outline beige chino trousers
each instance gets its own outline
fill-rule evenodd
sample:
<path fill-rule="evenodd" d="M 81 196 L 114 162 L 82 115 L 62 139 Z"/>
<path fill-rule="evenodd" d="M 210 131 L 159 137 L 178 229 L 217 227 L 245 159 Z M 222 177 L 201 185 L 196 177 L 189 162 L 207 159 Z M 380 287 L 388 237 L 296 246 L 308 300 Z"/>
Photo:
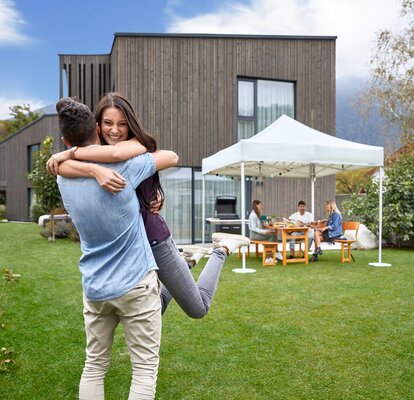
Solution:
<path fill-rule="evenodd" d="M 150 271 L 133 290 L 118 298 L 106 301 L 90 301 L 84 295 L 84 315 L 87 345 L 85 365 L 80 382 L 79 395 L 79 400 L 104 400 L 104 379 L 110 365 L 111 351 L 115 330 L 120 321 L 123 326 L 128 349 L 132 366 L 132 378 L 128 400 L 153 400 L 155 396 L 156 383 L 158 371 L 161 330 L 161 315 L 160 286 L 156 271 Z"/>

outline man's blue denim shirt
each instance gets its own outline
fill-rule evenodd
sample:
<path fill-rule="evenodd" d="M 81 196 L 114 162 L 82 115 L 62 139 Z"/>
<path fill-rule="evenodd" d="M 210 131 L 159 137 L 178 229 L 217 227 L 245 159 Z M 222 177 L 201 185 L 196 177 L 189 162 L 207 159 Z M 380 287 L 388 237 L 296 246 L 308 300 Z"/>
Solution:
<path fill-rule="evenodd" d="M 80 234 L 82 254 L 79 263 L 79 267 L 82 274 L 83 290 L 88 299 L 97 301 L 113 299 L 123 295 L 135 287 L 148 272 L 157 268 L 146 234 L 135 189 L 141 182 L 156 172 L 154 159 L 150 153 L 146 153 L 123 162 L 107 164 L 100 164 L 116 171 L 127 180 L 127 184 L 123 191 L 115 195 L 109 193 L 100 187 L 96 180 L 91 178 L 66 178 L 59 176 L 58 183 L 65 207 Z"/>

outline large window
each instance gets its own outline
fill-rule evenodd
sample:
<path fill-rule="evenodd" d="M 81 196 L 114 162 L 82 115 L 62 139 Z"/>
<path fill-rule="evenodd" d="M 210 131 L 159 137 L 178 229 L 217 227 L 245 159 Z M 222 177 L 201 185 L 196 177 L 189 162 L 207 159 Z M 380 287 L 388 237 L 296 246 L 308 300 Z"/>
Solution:
<path fill-rule="evenodd" d="M 214 217 L 215 204 L 217 196 L 236 196 L 237 200 L 236 207 L 236 213 L 240 216 L 241 212 L 240 181 L 224 177 L 212 175 L 205 175 L 205 208 L 206 218 Z M 201 242 L 202 238 L 202 174 L 200 170 L 195 173 L 195 227 L 195 242 Z M 205 238 L 206 242 L 211 241 L 211 234 L 216 231 L 217 225 L 211 225 L 207 224 L 206 227 Z"/>
<path fill-rule="evenodd" d="M 294 118 L 295 114 L 294 99 L 294 82 L 287 82 L 267 80 L 244 79 L 238 80 L 238 140 L 245 139 L 251 137 L 262 130 L 284 114 Z"/>
<path fill-rule="evenodd" d="M 161 213 L 170 229 L 173 237 L 177 243 L 182 244 L 197 242 L 201 242 L 202 238 L 202 175 L 200 170 L 191 168 L 180 167 L 178 168 L 171 168 L 160 173 L 162 185 L 165 193 L 165 204 Z M 233 195 L 237 197 L 237 207 L 236 211 L 240 216 L 240 181 L 236 181 L 228 178 L 208 175 L 206 178 L 206 217 L 213 217 L 216 198 L 219 195 Z M 215 231 L 215 226 L 206 225 L 206 241 L 211 241 L 211 233 Z"/>
<path fill-rule="evenodd" d="M 34 144 L 27 147 L 27 172 L 31 173 L 33 166 L 34 156 L 36 152 L 40 151 L 40 143 L 36 144 Z"/>
<path fill-rule="evenodd" d="M 167 223 L 173 238 L 179 243 L 192 243 L 192 223 L 193 225 L 192 206 L 193 203 L 192 198 L 192 168 L 179 167 L 167 169 L 160 174 L 162 184 L 165 195 L 165 204 L 161 213 Z"/>
<path fill-rule="evenodd" d="M 238 140 L 248 138 L 254 135 L 256 130 L 255 125 L 256 112 L 255 111 L 255 105 L 256 101 L 255 96 L 255 82 L 253 81 L 239 80 L 238 85 Z"/>
<path fill-rule="evenodd" d="M 27 189 L 28 201 L 28 213 L 29 219 L 32 219 L 33 215 L 32 214 L 32 208 L 34 204 L 37 204 L 36 192 L 35 191 L 33 188 L 29 188 Z M 37 222 L 36 220 L 35 222 Z"/>

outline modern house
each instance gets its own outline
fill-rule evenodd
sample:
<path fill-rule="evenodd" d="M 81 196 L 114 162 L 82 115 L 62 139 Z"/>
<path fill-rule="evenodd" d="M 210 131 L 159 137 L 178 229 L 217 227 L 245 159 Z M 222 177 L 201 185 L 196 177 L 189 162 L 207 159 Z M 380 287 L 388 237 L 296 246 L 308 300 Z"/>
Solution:
<path fill-rule="evenodd" d="M 284 113 L 313 128 L 334 135 L 335 131 L 335 49 L 336 37 L 187 34 L 150 34 L 116 33 L 110 54 L 100 55 L 60 55 L 60 96 L 75 96 L 93 109 L 104 92 L 118 91 L 130 100 L 147 130 L 157 139 L 159 147 L 176 151 L 180 157 L 179 167 L 163 173 L 162 177 L 166 195 L 166 204 L 163 213 L 177 241 L 193 242 L 201 240 L 201 165 L 202 159 L 260 131 Z M 6 189 L 9 219 L 28 219 L 29 187 L 23 176 L 27 171 L 28 146 L 40 143 L 41 138 L 32 133 L 40 119 L 0 144 L 0 182 Z M 249 180 L 245 203 L 257 198 L 264 202 L 264 214 L 274 214 L 280 217 L 289 215 L 296 210 L 297 201 L 302 199 L 310 203 L 310 185 L 307 179 L 280 178 Z M 220 195 L 232 195 L 238 198 L 237 208 L 240 214 L 240 185 L 230 178 L 211 176 L 206 181 L 207 194 L 206 217 L 213 216 L 216 197 Z M 317 180 L 315 212 L 316 217 L 322 218 L 324 201 L 335 195 L 334 176 Z M 19 163 L 3 159 L 11 146 L 16 146 Z M 10 161 L 13 168 L 4 168 Z M 15 208 L 16 196 L 20 199 Z M 54 134 L 45 129 L 44 134 Z M 56 130 L 56 123 L 49 129 Z"/>
<path fill-rule="evenodd" d="M 48 110 L 41 114 L 39 118 L 7 138 L 0 143 L 0 191 L 5 192 L 7 211 L 7 218 L 10 220 L 25 221 L 30 220 L 31 208 L 35 198 L 35 194 L 27 177 L 32 168 L 32 162 L 34 153 L 40 150 L 41 144 L 46 136 L 53 136 L 55 147 L 58 151 L 65 149 L 60 139 L 57 115 L 56 112 Z"/>

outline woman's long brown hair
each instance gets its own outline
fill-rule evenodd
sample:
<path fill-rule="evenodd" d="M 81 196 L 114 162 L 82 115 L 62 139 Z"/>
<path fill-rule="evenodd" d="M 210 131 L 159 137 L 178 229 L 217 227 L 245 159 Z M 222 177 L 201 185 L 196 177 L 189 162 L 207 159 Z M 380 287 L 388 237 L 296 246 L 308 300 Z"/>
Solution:
<path fill-rule="evenodd" d="M 261 219 L 261 215 L 259 210 L 257 206 L 262 203 L 261 202 L 260 200 L 253 200 L 252 205 L 252 209 L 256 214 L 258 217 L 260 221 Z"/>
<path fill-rule="evenodd" d="M 155 138 L 146 131 L 141 122 L 136 115 L 131 103 L 119 93 L 112 92 L 104 95 L 97 105 L 95 112 L 95 117 L 99 126 L 101 126 L 103 113 L 106 108 L 117 108 L 123 112 L 128 124 L 128 139 L 135 137 L 150 152 L 155 152 L 157 149 L 157 144 Z M 152 202 L 157 200 L 157 193 L 160 193 L 161 208 L 164 203 L 165 197 L 160 180 L 158 172 L 156 172 L 153 177 L 153 181 L 152 185 L 154 190 L 153 195 L 150 199 L 145 198 L 142 183 L 136 188 L 136 193 L 141 205 L 141 207 L 150 210 Z"/>

